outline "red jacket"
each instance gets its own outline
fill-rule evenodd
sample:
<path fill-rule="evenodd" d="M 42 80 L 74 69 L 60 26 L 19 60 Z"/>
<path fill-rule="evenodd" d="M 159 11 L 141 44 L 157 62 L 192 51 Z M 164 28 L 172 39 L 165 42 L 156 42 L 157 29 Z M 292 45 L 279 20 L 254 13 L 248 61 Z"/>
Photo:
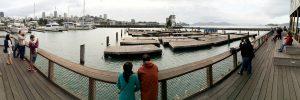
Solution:
<path fill-rule="evenodd" d="M 288 45 L 292 45 L 292 41 L 293 42 L 292 36 L 289 36 L 285 37 L 285 44 Z"/>
<path fill-rule="evenodd" d="M 144 100 L 157 100 L 158 94 L 158 69 L 156 65 L 151 62 L 148 62 L 144 64 L 143 63 L 142 67 L 139 68 L 138 72 L 138 76 L 141 82 L 141 99 Z"/>

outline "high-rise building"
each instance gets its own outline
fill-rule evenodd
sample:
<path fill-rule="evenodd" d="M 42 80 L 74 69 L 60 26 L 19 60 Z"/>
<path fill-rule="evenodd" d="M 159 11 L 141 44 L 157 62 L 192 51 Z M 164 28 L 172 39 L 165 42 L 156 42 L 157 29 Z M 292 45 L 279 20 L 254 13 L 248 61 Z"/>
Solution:
<path fill-rule="evenodd" d="M 104 14 L 104 20 L 107 20 L 107 14 Z"/>
<path fill-rule="evenodd" d="M 0 12 L 0 17 L 4 17 L 4 12 Z"/>
<path fill-rule="evenodd" d="M 64 13 L 64 18 L 67 18 L 67 13 Z"/>
<path fill-rule="evenodd" d="M 54 18 L 57 18 L 58 17 L 57 12 L 58 11 L 54 11 Z"/>
<path fill-rule="evenodd" d="M 42 18 L 44 19 L 46 17 L 45 12 L 42 12 Z"/>

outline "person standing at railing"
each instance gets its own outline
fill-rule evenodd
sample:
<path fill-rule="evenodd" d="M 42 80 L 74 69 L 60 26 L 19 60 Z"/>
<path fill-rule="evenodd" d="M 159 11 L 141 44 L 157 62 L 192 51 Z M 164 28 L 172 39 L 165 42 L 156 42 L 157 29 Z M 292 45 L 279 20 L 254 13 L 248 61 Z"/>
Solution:
<path fill-rule="evenodd" d="M 242 60 L 243 60 L 241 69 L 239 73 L 238 74 L 242 75 L 245 68 L 246 70 L 247 68 L 248 74 L 251 74 L 252 68 L 252 60 L 255 55 L 254 54 L 254 50 L 252 45 L 249 39 L 248 38 L 243 40 L 242 41 L 239 46 L 241 50 Z"/>
<path fill-rule="evenodd" d="M 143 54 L 143 65 L 139 68 L 138 73 L 139 80 L 141 81 L 141 99 L 144 100 L 157 100 L 158 94 L 158 69 L 157 65 L 152 62 L 149 55 L 145 54 L 144 56 Z"/>
<path fill-rule="evenodd" d="M 131 62 L 127 62 L 123 65 L 123 69 L 124 71 L 120 73 L 118 79 L 117 86 L 120 91 L 119 94 L 120 92 L 119 96 L 119 100 L 135 100 L 135 91 L 136 93 L 139 89 L 140 91 L 140 84 L 137 74 L 133 73 L 132 68 L 133 66 Z"/>
<path fill-rule="evenodd" d="M 28 71 L 32 71 L 35 72 L 34 66 L 37 56 L 37 49 L 39 45 L 39 41 L 38 38 L 37 38 L 33 35 L 31 35 L 30 38 L 29 45 L 31 58 L 30 59 L 30 68 L 29 66 Z"/>
<path fill-rule="evenodd" d="M 13 46 L 11 38 L 12 38 L 10 34 L 7 34 L 5 39 L 4 42 L 4 47 L 5 47 L 3 51 L 5 52 L 3 53 L 7 53 L 7 58 L 6 62 L 8 65 L 12 65 L 13 61 L 12 63 L 12 52 L 13 54 L 12 48 Z"/>
<path fill-rule="evenodd" d="M 23 60 L 25 60 L 25 55 L 24 57 L 25 53 L 25 33 L 20 32 L 22 33 L 19 35 L 18 34 L 19 48 L 20 58 Z"/>
<path fill-rule="evenodd" d="M 13 51 L 13 54 L 14 58 L 15 58 L 19 57 L 20 54 L 19 50 L 20 52 L 19 47 L 19 41 L 15 39 L 14 43 L 15 41 L 15 47 Z M 18 36 L 18 38 L 20 34 L 21 36 L 21 31 L 19 31 Z M 18 53 L 17 54 L 17 52 L 18 52 Z"/>

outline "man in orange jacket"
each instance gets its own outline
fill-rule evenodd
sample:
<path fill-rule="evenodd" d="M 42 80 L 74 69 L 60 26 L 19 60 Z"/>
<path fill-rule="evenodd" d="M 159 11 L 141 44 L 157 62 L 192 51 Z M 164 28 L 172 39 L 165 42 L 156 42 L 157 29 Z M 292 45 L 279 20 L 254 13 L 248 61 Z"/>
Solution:
<path fill-rule="evenodd" d="M 139 68 L 138 72 L 138 76 L 141 83 L 141 99 L 144 100 L 157 100 L 158 94 L 158 69 L 157 65 L 155 65 L 152 61 L 151 63 L 150 56 L 146 54 L 144 55 L 143 56 L 143 65 Z"/>

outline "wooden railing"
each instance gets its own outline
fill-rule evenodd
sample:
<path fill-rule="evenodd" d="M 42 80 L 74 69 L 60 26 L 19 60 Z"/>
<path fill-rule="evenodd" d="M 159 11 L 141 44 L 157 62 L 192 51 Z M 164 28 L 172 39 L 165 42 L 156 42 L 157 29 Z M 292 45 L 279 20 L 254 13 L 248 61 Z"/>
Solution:
<path fill-rule="evenodd" d="M 199 91 L 196 94 L 200 93 L 208 89 L 217 83 L 221 82 L 227 76 L 235 70 L 231 70 L 231 72 L 227 74 L 227 75 L 216 82 L 213 81 L 213 75 L 214 75 L 212 66 L 217 63 L 224 60 L 231 56 L 233 56 L 233 65 L 234 69 L 238 69 L 237 53 L 239 50 L 239 48 L 233 48 L 229 51 L 227 51 L 221 54 L 199 61 L 183 65 L 173 68 L 162 70 L 160 70 L 158 74 L 159 80 L 161 84 L 160 91 L 161 89 L 160 99 L 165 100 L 167 100 L 168 89 L 167 81 L 176 78 L 202 69 L 206 69 L 206 75 L 207 85 L 208 87 L 206 89 Z M 42 56 L 48 60 L 48 71 L 47 75 L 43 75 L 51 81 L 53 81 L 54 75 L 54 64 L 56 64 L 70 71 L 71 71 L 88 78 L 88 99 L 91 100 L 95 100 L 96 98 L 96 81 L 99 81 L 108 83 L 112 84 L 116 84 L 118 77 L 118 73 L 109 71 L 100 70 L 84 66 L 77 63 L 72 62 L 68 60 L 58 56 L 50 53 L 44 50 L 39 48 L 38 51 L 38 55 Z M 267 33 L 267 34 L 257 38 L 253 43 L 256 50 L 265 42 L 266 38 L 270 36 L 271 32 Z"/>

